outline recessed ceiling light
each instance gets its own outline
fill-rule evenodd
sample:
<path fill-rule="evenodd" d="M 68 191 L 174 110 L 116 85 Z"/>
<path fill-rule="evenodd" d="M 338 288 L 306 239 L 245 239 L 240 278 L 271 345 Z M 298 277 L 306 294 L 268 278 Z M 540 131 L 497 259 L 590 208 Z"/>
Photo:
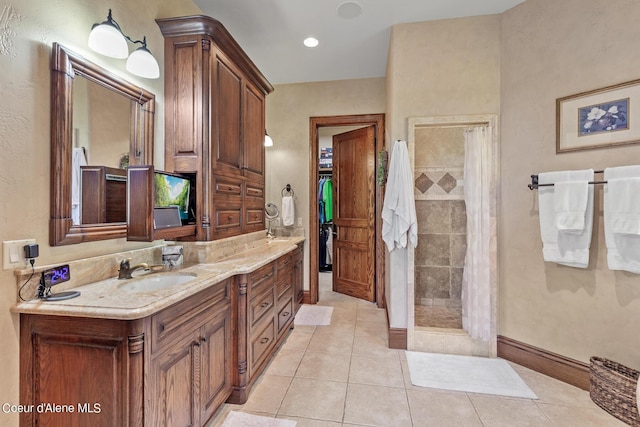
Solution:
<path fill-rule="evenodd" d="M 337 15 L 345 19 L 352 19 L 358 17 L 362 12 L 362 6 L 356 2 L 348 1 L 338 6 L 337 11 Z"/>
<path fill-rule="evenodd" d="M 319 42 L 316 38 L 312 37 L 308 37 L 303 42 L 305 46 L 310 47 L 314 47 L 318 46 Z"/>

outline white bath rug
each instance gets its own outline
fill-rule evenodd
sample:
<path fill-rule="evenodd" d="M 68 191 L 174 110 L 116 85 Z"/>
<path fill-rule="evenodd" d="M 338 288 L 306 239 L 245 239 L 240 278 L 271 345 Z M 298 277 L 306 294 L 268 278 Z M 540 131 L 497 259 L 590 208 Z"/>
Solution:
<path fill-rule="evenodd" d="M 221 427 L 296 427 L 297 421 L 255 415 L 236 411 L 230 411 Z"/>
<path fill-rule="evenodd" d="M 406 355 L 412 384 L 416 386 L 477 393 L 537 399 L 535 394 L 504 359 L 428 353 L 406 351 Z"/>
<path fill-rule="evenodd" d="M 330 325 L 333 307 L 314 305 L 308 305 L 304 304 L 300 308 L 295 316 L 294 325 L 312 325 L 323 326 Z"/>

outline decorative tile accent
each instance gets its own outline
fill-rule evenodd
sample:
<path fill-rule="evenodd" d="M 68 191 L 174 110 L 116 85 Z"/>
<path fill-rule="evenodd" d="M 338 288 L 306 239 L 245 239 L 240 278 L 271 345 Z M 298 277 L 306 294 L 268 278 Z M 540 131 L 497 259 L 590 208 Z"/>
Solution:
<path fill-rule="evenodd" d="M 464 173 L 462 168 L 423 167 L 417 167 L 414 169 L 415 185 L 414 195 L 416 200 L 464 200 L 463 177 Z"/>
<path fill-rule="evenodd" d="M 415 181 L 415 187 L 423 193 L 425 193 L 431 188 L 434 183 L 426 174 L 422 173 Z"/>
<path fill-rule="evenodd" d="M 445 173 L 445 174 L 437 183 L 447 194 L 451 192 L 457 185 L 457 180 L 449 173 Z"/>

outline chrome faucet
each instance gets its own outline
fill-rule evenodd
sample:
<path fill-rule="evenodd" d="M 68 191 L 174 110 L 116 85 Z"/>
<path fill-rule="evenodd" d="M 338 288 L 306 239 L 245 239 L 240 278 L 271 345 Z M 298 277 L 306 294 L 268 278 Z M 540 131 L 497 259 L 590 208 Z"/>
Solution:
<path fill-rule="evenodd" d="M 149 270 L 149 266 L 145 263 L 138 264 L 132 267 L 130 265 L 130 258 L 125 260 L 121 261 L 119 270 L 118 279 L 132 279 L 132 273 L 139 269 Z"/>

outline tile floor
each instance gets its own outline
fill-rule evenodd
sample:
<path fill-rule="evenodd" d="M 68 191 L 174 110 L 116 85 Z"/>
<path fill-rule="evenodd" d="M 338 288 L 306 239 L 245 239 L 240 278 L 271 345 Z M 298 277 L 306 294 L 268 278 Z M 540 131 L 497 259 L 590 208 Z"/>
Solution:
<path fill-rule="evenodd" d="M 438 390 L 411 386 L 404 351 L 387 348 L 385 311 L 369 303 L 332 292 L 326 276 L 321 281 L 319 304 L 334 306 L 332 324 L 328 326 L 298 326 L 292 331 L 254 387 L 248 401 L 243 405 L 224 405 L 207 427 L 220 427 L 228 411 L 235 410 L 266 416 L 296 420 L 299 427 L 381 426 L 388 427 L 417 426 L 532 426 L 536 427 L 549 426 L 575 427 L 592 426 L 622 426 L 626 425 L 594 405 L 587 392 L 514 364 L 514 368 L 540 399 L 534 400 Z"/>

